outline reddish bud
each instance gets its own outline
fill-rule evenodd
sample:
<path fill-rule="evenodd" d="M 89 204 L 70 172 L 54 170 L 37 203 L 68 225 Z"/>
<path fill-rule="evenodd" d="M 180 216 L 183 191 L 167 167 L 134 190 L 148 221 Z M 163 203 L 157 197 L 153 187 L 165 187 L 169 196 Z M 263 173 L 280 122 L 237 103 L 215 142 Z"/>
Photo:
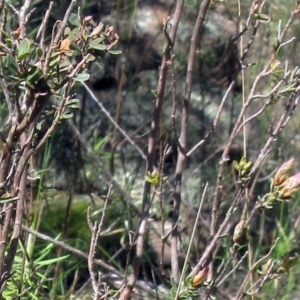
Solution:
<path fill-rule="evenodd" d="M 288 178 L 289 177 L 288 174 L 292 168 L 294 164 L 295 159 L 293 158 L 290 159 L 290 160 L 282 164 L 281 166 L 276 173 L 274 177 L 274 185 L 277 186 L 278 186 L 285 182 Z"/>
<path fill-rule="evenodd" d="M 234 230 L 233 241 L 238 244 L 240 243 L 244 234 L 244 230 L 245 220 L 242 220 L 236 225 Z"/>
<path fill-rule="evenodd" d="M 270 259 L 263 265 L 261 273 L 263 276 L 267 275 L 267 274 L 272 266 L 273 262 L 273 261 L 274 260 Z"/>
<path fill-rule="evenodd" d="M 19 37 L 21 32 L 21 28 L 17 28 L 16 30 L 12 32 L 12 35 L 16 38 L 18 38 Z"/>
<path fill-rule="evenodd" d="M 284 199 L 288 199 L 289 198 L 295 193 L 299 190 L 300 186 L 300 173 L 298 173 L 290 177 L 285 181 L 281 184 L 282 189 L 281 192 L 282 196 L 280 196 Z"/>
<path fill-rule="evenodd" d="M 192 286 L 195 288 L 197 288 L 201 286 L 205 281 L 207 277 L 209 269 L 209 267 L 206 267 L 204 268 L 197 273 L 194 277 L 192 281 Z"/>
<path fill-rule="evenodd" d="M 252 12 L 253 14 L 257 14 L 259 11 L 259 5 L 257 0 L 253 7 Z"/>

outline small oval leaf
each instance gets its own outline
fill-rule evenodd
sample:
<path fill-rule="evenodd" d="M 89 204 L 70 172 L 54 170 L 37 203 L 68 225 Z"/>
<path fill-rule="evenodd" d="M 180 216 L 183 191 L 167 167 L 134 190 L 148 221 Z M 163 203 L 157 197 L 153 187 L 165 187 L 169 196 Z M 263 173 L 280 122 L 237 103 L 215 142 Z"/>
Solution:
<path fill-rule="evenodd" d="M 264 14 L 260 14 L 262 13 L 258 14 L 255 14 L 255 16 L 260 22 L 265 23 L 269 23 L 271 19 L 268 15 Z"/>
<path fill-rule="evenodd" d="M 69 119 L 73 117 L 73 113 L 71 112 L 67 112 L 63 114 L 61 118 L 64 119 Z"/>
<path fill-rule="evenodd" d="M 70 24 L 77 27 L 80 26 L 80 22 L 78 16 L 74 13 L 72 13 L 69 18 L 69 20 Z"/>
<path fill-rule="evenodd" d="M 108 52 L 113 55 L 118 55 L 122 53 L 122 51 L 120 50 L 109 50 Z"/>
<path fill-rule="evenodd" d="M 87 81 L 90 77 L 90 75 L 86 73 L 82 73 L 78 74 L 73 78 L 75 82 L 76 81 L 82 82 Z"/>
<path fill-rule="evenodd" d="M 19 45 L 18 50 L 18 59 L 19 61 L 23 60 L 27 57 L 29 56 L 30 52 L 30 43 L 28 39 L 26 38 L 22 40 Z"/>

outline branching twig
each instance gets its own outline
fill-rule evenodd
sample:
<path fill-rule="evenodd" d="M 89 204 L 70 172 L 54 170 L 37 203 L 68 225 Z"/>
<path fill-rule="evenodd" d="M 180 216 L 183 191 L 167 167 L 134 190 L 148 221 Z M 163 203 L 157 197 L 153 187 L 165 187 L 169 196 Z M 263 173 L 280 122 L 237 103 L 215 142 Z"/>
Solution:
<path fill-rule="evenodd" d="M 300 85 L 296 90 L 296 92 L 291 95 L 286 106 L 286 108 L 275 128 L 268 139 L 264 146 L 261 150 L 260 154 L 257 159 L 253 166 L 249 175 L 250 176 L 255 173 L 258 168 L 266 156 L 267 153 L 272 142 L 276 139 L 277 135 L 281 132 L 286 125 L 287 123 L 290 119 L 295 109 L 295 108 L 298 104 L 300 97 Z"/>
<path fill-rule="evenodd" d="M 52 238 L 46 235 L 31 229 L 28 227 L 24 225 L 22 225 L 22 229 L 27 232 L 41 239 L 51 243 L 56 246 L 60 247 L 69 252 L 74 254 L 87 260 L 89 255 L 81 251 L 76 248 L 70 246 L 65 243 Z M 111 264 L 107 264 L 100 259 L 95 259 L 94 262 L 95 264 L 116 275 L 121 278 L 124 278 L 124 274 L 113 267 L 112 268 Z M 154 297 L 156 296 L 156 293 L 152 291 L 151 287 L 150 289 L 146 284 L 143 284 L 137 281 L 136 286 L 150 295 Z"/>
<path fill-rule="evenodd" d="M 124 137 L 139 153 L 144 160 L 146 160 L 146 156 L 140 148 L 131 138 L 119 125 L 110 114 L 104 106 L 98 99 L 89 87 L 84 83 L 82 83 L 82 84 L 86 90 L 105 115 L 119 131 Z"/>
<path fill-rule="evenodd" d="M 45 41 L 45 37 L 46 27 L 48 23 L 50 16 L 50 14 L 54 4 L 54 1 L 50 1 L 49 6 L 46 12 L 39 29 L 37 33 L 36 38 L 37 40 L 40 39 L 40 46 L 43 50 L 45 47 L 44 43 Z"/>
<path fill-rule="evenodd" d="M 26 35 L 26 31 L 27 15 L 29 8 L 31 4 L 31 0 L 25 0 L 25 2 L 21 8 L 20 10 L 19 17 L 19 25 L 21 30 L 20 37 L 22 40 Z"/>
<path fill-rule="evenodd" d="M 241 257 L 237 263 L 230 271 L 227 275 L 221 276 L 219 277 L 222 279 L 218 282 L 216 286 L 218 287 L 228 278 L 237 270 L 244 261 L 245 259 L 248 255 L 248 251 L 246 251 L 242 257 Z"/>
<path fill-rule="evenodd" d="M 243 299 L 241 298 L 240 298 L 243 291 L 244 287 L 247 282 L 249 277 L 254 270 L 265 260 L 269 257 L 270 257 L 277 245 L 279 241 L 279 238 L 277 238 L 267 254 L 262 257 L 262 258 L 258 260 L 253 264 L 251 268 L 248 272 L 241 286 L 236 295 L 235 299 Z"/>
<path fill-rule="evenodd" d="M 193 242 L 195 236 L 196 230 L 198 226 L 198 222 L 200 217 L 201 212 L 205 197 L 206 197 L 207 187 L 208 189 L 208 183 L 206 183 L 202 195 L 198 209 L 197 215 L 195 220 L 194 223 L 192 234 L 191 234 L 189 246 L 187 251 L 186 256 L 179 281 L 175 297 L 176 300 L 179 296 L 181 284 L 183 281 L 184 276 L 186 275 L 185 272 L 187 265 Z"/>
<path fill-rule="evenodd" d="M 233 87 L 235 83 L 233 80 L 227 89 L 222 99 L 217 112 L 211 128 L 204 138 L 200 141 L 194 146 L 193 145 L 192 149 L 187 152 L 186 156 L 190 157 L 195 151 L 207 141 L 210 136 L 214 133 L 221 115 L 225 102 L 228 97 L 228 96 L 232 90 Z"/>
<path fill-rule="evenodd" d="M 141 213 L 134 203 L 133 202 L 130 196 L 124 190 L 119 183 L 111 174 L 107 169 L 104 162 L 96 155 L 87 142 L 80 133 L 78 129 L 75 125 L 73 121 L 69 120 L 69 124 L 72 130 L 82 147 L 86 152 L 89 157 L 92 158 L 93 162 L 98 166 L 113 185 L 115 189 L 119 192 L 122 197 L 122 198 L 127 204 L 128 205 L 133 208 L 135 212 L 139 215 L 141 215 Z"/>
<path fill-rule="evenodd" d="M 65 29 L 68 24 L 69 20 L 69 18 L 73 10 L 75 5 L 76 5 L 76 0 L 71 0 L 70 4 L 64 16 L 63 20 L 60 24 L 57 32 L 53 41 L 53 44 L 51 44 L 52 47 L 58 45 L 59 41 L 63 34 Z"/>
<path fill-rule="evenodd" d="M 240 189 L 237 194 L 237 195 L 229 209 L 226 214 L 226 216 L 223 221 L 215 235 L 212 238 L 209 245 L 206 248 L 200 259 L 193 270 L 192 271 L 189 275 L 189 277 L 192 277 L 196 275 L 196 274 L 204 263 L 206 264 L 213 250 L 215 249 L 216 245 L 221 237 L 230 220 L 232 213 L 239 203 L 243 195 L 243 189 Z"/>
<path fill-rule="evenodd" d="M 151 129 L 149 137 L 146 173 L 153 171 L 154 163 L 154 158 L 156 146 L 156 141 L 160 122 L 160 118 L 164 96 L 168 66 L 168 62 L 170 59 L 170 50 L 173 49 L 178 26 L 182 11 L 184 2 L 183 0 L 177 0 L 176 8 L 175 9 L 172 27 L 169 37 L 170 37 L 170 41 L 167 45 L 166 51 L 162 59 L 159 77 L 156 102 L 151 125 Z M 144 248 L 144 241 L 146 233 L 149 213 L 151 202 L 150 196 L 151 192 L 151 185 L 149 182 L 145 182 L 144 186 L 142 214 L 137 234 L 136 247 L 136 251 L 133 263 L 133 270 L 129 278 L 125 289 L 122 293 L 120 297 L 121 300 L 127 300 L 129 299 L 137 279 Z"/>
<path fill-rule="evenodd" d="M 96 249 L 101 231 L 103 226 L 104 221 L 107 208 L 108 202 L 110 198 L 112 190 L 112 186 L 110 186 L 109 190 L 106 197 L 102 213 L 101 219 L 99 225 L 96 221 L 94 224 L 91 224 L 90 208 L 88 211 L 88 216 L 87 216 L 90 229 L 92 233 L 92 235 L 90 243 L 90 248 L 88 258 L 88 265 L 90 277 L 92 285 L 94 292 L 94 300 L 98 300 L 99 292 L 99 286 L 101 277 L 99 276 L 98 280 L 96 280 L 96 277 L 93 268 L 95 257 Z"/>
<path fill-rule="evenodd" d="M 181 116 L 181 129 L 179 142 L 183 150 L 183 152 L 179 147 L 175 175 L 173 202 L 172 221 L 173 227 L 178 221 L 181 202 L 181 191 L 182 193 L 181 185 L 182 177 L 186 161 L 186 156 L 185 152 L 187 147 L 188 139 L 188 131 L 189 109 L 193 80 L 193 74 L 195 63 L 196 52 L 199 46 L 198 42 L 200 34 L 210 2 L 210 0 L 204 0 L 201 4 L 193 30 L 190 47 L 190 53 L 189 51 L 185 88 L 183 98 Z M 176 281 L 178 281 L 179 272 L 178 251 L 179 232 L 177 228 L 175 228 L 171 235 L 171 260 L 172 278 Z"/>

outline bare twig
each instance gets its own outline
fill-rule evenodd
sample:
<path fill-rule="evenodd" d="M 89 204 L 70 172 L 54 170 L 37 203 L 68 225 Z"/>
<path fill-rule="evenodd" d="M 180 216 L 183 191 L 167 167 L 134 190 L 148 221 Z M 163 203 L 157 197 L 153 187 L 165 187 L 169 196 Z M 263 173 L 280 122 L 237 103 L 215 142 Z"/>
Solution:
<path fill-rule="evenodd" d="M 216 245 L 224 232 L 230 220 L 232 213 L 239 203 L 243 195 L 243 189 L 240 189 L 237 194 L 237 195 L 229 209 L 223 221 L 218 230 L 212 238 L 209 245 L 206 248 L 200 259 L 192 271 L 188 276 L 191 277 L 195 276 L 198 271 L 199 271 L 201 267 L 205 262 L 205 266 L 207 263 L 207 259 L 208 261 L 210 257 L 213 250 L 215 249 Z"/>
<path fill-rule="evenodd" d="M 193 81 L 193 74 L 195 63 L 195 57 L 197 49 L 199 46 L 198 42 L 200 34 L 207 11 L 211 1 L 209 0 L 203 0 L 200 6 L 199 11 L 193 30 L 191 41 L 190 50 L 188 58 L 188 62 L 185 89 L 183 97 L 181 116 L 181 129 L 179 142 L 183 150 L 183 152 L 179 147 L 175 175 L 173 202 L 172 221 L 173 227 L 178 221 L 181 202 L 181 183 L 186 161 L 186 151 L 188 140 L 188 128 L 189 110 L 189 106 Z M 179 233 L 177 228 L 171 233 L 171 260 L 172 278 L 176 281 L 178 281 L 179 272 L 178 249 Z"/>
<path fill-rule="evenodd" d="M 31 4 L 31 0 L 25 0 L 25 2 L 21 8 L 20 10 L 19 17 L 19 25 L 21 30 L 20 37 L 22 40 L 25 36 L 26 38 L 26 31 L 27 15 L 29 8 Z"/>
<path fill-rule="evenodd" d="M 235 299 L 242 299 L 241 296 L 241 295 L 243 292 L 244 287 L 247 282 L 249 277 L 256 268 L 265 260 L 272 254 L 277 245 L 279 241 L 279 238 L 277 238 L 267 254 L 262 257 L 262 258 L 258 260 L 253 264 L 251 268 L 248 272 L 241 286 L 236 295 Z"/>
<path fill-rule="evenodd" d="M 95 257 L 96 249 L 101 231 L 102 229 L 108 204 L 108 202 L 110 198 L 112 190 L 112 186 L 110 186 L 109 190 L 106 197 L 102 213 L 101 219 L 99 225 L 95 222 L 91 229 L 92 235 L 90 243 L 90 248 L 88 258 L 88 265 L 90 277 L 92 285 L 94 292 L 94 300 L 98 300 L 99 292 L 99 285 L 101 277 L 100 275 L 97 281 L 96 278 L 95 273 L 93 269 Z M 88 222 L 91 223 L 90 210 L 88 210 Z"/>
<path fill-rule="evenodd" d="M 111 174 L 107 169 L 104 162 L 95 154 L 87 142 L 80 133 L 78 129 L 75 125 L 73 121 L 69 120 L 68 122 L 72 130 L 82 147 L 86 152 L 89 157 L 91 157 L 94 162 L 102 171 L 109 180 L 113 185 L 115 189 L 119 192 L 125 202 L 133 208 L 135 212 L 139 215 L 141 214 L 139 210 L 133 202 L 130 196 L 124 190 L 119 183 Z"/>
<path fill-rule="evenodd" d="M 5 2 L 10 9 L 19 17 L 20 13 L 14 6 L 14 5 L 9 2 L 10 1 L 5 0 Z"/>
<path fill-rule="evenodd" d="M 232 90 L 233 87 L 235 83 L 235 80 L 231 82 L 231 83 L 227 89 L 222 99 L 217 112 L 211 128 L 204 138 L 200 141 L 194 146 L 193 145 L 192 149 L 187 152 L 186 156 L 190 157 L 195 151 L 207 141 L 210 136 L 214 133 L 221 115 L 225 102 L 228 97 L 228 96 Z"/>
<path fill-rule="evenodd" d="M 37 41 L 39 38 L 40 40 L 40 46 L 43 50 L 45 46 L 45 44 L 44 46 L 45 38 L 46 27 L 49 20 L 50 14 L 54 4 L 54 1 L 50 1 L 49 6 L 46 12 L 36 36 Z"/>
<path fill-rule="evenodd" d="M 228 154 L 232 144 L 237 134 L 246 112 L 248 107 L 253 99 L 253 95 L 258 84 L 262 78 L 270 74 L 269 67 L 272 61 L 272 58 L 266 65 L 264 69 L 258 75 L 255 79 L 251 89 L 248 96 L 247 100 L 241 110 L 227 143 L 223 152 L 222 157 L 220 163 L 219 171 L 216 182 L 213 202 L 211 227 L 210 232 L 211 236 L 215 235 L 219 213 L 220 200 L 221 192 L 222 188 L 223 174 L 225 170 L 227 159 Z"/>
<path fill-rule="evenodd" d="M 85 253 L 75 248 L 70 246 L 65 243 L 52 238 L 46 235 L 36 231 L 24 225 L 22 225 L 22 229 L 27 232 L 41 239 L 51 243 L 56 246 L 62 248 L 67 251 L 76 255 L 83 258 L 88 259 L 88 254 Z M 111 264 L 107 264 L 100 259 L 95 259 L 94 262 L 95 264 L 116 275 L 121 278 L 124 278 L 124 274 L 113 267 L 112 268 Z M 142 284 L 141 282 L 137 282 L 136 285 L 137 287 L 146 292 L 150 295 L 154 297 L 156 296 L 156 293 L 152 291 L 153 290 L 146 285 L 147 284 Z"/>
<path fill-rule="evenodd" d="M 269 148 L 273 141 L 276 140 L 276 136 L 281 132 L 288 122 L 293 114 L 295 109 L 298 104 L 300 97 L 300 85 L 296 90 L 290 97 L 286 106 L 285 110 L 277 124 L 264 146 L 261 150 L 260 154 L 257 159 L 252 168 L 249 176 L 250 176 L 255 173 L 258 168 L 266 156 L 269 150 Z"/>
<path fill-rule="evenodd" d="M 64 16 L 63 20 L 60 24 L 57 32 L 53 41 L 52 47 L 58 45 L 59 41 L 63 34 L 65 29 L 68 24 L 69 18 L 73 10 L 75 5 L 76 5 L 76 0 L 71 0 L 70 4 Z"/>
<path fill-rule="evenodd" d="M 168 62 L 170 59 L 170 50 L 173 49 L 178 26 L 182 11 L 184 2 L 183 0 L 177 0 L 172 27 L 169 37 L 171 42 L 167 44 L 167 48 L 162 60 L 161 65 L 158 84 L 156 102 L 151 125 L 151 129 L 149 137 L 146 173 L 153 171 L 157 136 L 160 122 L 160 118 L 164 95 L 168 66 Z M 129 299 L 137 279 L 143 253 L 145 236 L 148 222 L 148 219 L 151 202 L 150 196 L 151 192 L 151 185 L 149 182 L 145 182 L 144 187 L 142 215 L 137 233 L 136 246 L 136 251 L 133 263 L 133 271 L 129 277 L 126 287 L 119 298 L 122 300 L 127 300 Z"/>
<path fill-rule="evenodd" d="M 175 299 L 177 299 L 180 293 L 180 290 L 181 284 L 183 281 L 185 274 L 186 276 L 185 272 L 189 257 L 191 249 L 198 224 L 202 208 L 206 194 L 208 186 L 208 183 L 206 183 L 202 195 L 198 209 L 196 218 L 194 222 L 193 230 L 190 239 L 190 241 L 186 255 L 186 256 L 179 281 L 175 297 Z"/>
<path fill-rule="evenodd" d="M 119 131 L 124 137 L 139 153 L 144 160 L 146 160 L 146 156 L 140 148 L 130 137 L 119 125 L 110 114 L 104 106 L 99 100 L 89 87 L 83 82 L 82 84 L 87 91 L 98 106 L 105 115 Z"/>
<path fill-rule="evenodd" d="M 216 286 L 218 287 L 229 277 L 238 269 L 248 255 L 248 251 L 247 250 L 244 254 L 239 260 L 236 265 L 232 268 L 228 274 L 224 276 L 220 276 L 221 280 L 218 282 Z"/>

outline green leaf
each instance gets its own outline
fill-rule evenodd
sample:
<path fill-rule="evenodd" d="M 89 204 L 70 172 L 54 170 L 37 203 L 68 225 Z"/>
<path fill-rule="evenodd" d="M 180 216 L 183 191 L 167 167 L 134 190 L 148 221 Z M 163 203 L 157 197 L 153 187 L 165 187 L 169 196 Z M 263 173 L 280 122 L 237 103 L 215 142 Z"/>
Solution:
<path fill-rule="evenodd" d="M 5 41 L 6 46 L 10 48 L 11 47 L 13 43 L 11 38 L 6 38 Z"/>
<path fill-rule="evenodd" d="M 11 202 L 15 201 L 19 199 L 18 197 L 10 197 L 8 198 L 0 199 L 0 203 L 3 204 L 10 202 Z"/>
<path fill-rule="evenodd" d="M 75 81 L 83 82 L 88 80 L 90 77 L 90 75 L 86 73 L 79 73 L 81 74 L 77 74 L 73 79 Z"/>
<path fill-rule="evenodd" d="M 61 118 L 62 119 L 69 119 L 73 117 L 73 113 L 71 112 L 67 112 L 63 114 Z"/>
<path fill-rule="evenodd" d="M 28 73 L 25 79 L 26 79 L 26 82 L 30 84 L 34 84 L 40 80 L 42 78 L 43 74 L 41 69 L 35 66 L 33 66 Z"/>
<path fill-rule="evenodd" d="M 88 49 L 103 50 L 101 51 L 106 50 L 107 50 L 107 46 L 104 44 L 103 43 L 104 38 L 102 37 L 96 39 L 92 41 L 91 41 L 88 47 Z"/>
<path fill-rule="evenodd" d="M 145 181 L 151 184 L 156 185 L 158 183 L 156 179 L 155 178 L 151 178 L 151 177 L 146 175 L 145 177 Z"/>
<path fill-rule="evenodd" d="M 151 92 L 155 98 L 156 96 L 157 98 L 157 90 L 156 89 L 152 89 Z"/>
<path fill-rule="evenodd" d="M 43 50 L 39 47 L 37 47 L 36 50 L 36 54 L 38 58 L 41 58 L 43 54 Z"/>
<path fill-rule="evenodd" d="M 280 45 L 277 50 L 276 53 L 276 58 L 280 59 L 281 58 L 283 57 L 284 52 L 284 48 Z"/>
<path fill-rule="evenodd" d="M 122 51 L 120 50 L 112 50 L 108 51 L 110 54 L 114 55 L 118 55 L 122 53 Z"/>
<path fill-rule="evenodd" d="M 73 98 L 75 99 L 71 99 L 69 102 L 68 100 L 67 107 L 72 108 L 79 108 L 79 104 L 80 100 L 77 98 Z"/>
<path fill-rule="evenodd" d="M 78 27 L 74 28 L 67 36 L 67 38 L 70 40 L 72 40 L 79 34 L 80 30 Z"/>
<path fill-rule="evenodd" d="M 275 71 L 275 69 L 279 66 L 281 62 L 279 60 L 275 59 L 271 62 L 270 67 L 271 71 Z"/>
<path fill-rule="evenodd" d="M 91 34 L 90 33 L 89 37 L 94 37 L 100 34 L 100 32 L 103 30 L 104 26 L 104 25 L 101 21 L 93 30 Z"/>
<path fill-rule="evenodd" d="M 80 22 L 78 16 L 76 14 L 72 13 L 69 18 L 69 21 L 71 25 L 78 27 L 80 26 Z"/>
<path fill-rule="evenodd" d="M 71 31 L 70 27 L 66 27 L 64 31 L 64 36 L 68 36 L 71 32 Z"/>
<path fill-rule="evenodd" d="M 95 56 L 92 55 L 91 54 L 87 60 L 87 62 L 90 62 L 95 60 Z"/>
<path fill-rule="evenodd" d="M 18 70 L 18 65 L 14 58 L 12 56 L 8 54 L 5 58 L 6 58 L 6 65 L 5 63 L 6 67 L 10 70 L 8 71 L 11 71 L 11 68 L 13 72 L 17 72 Z"/>
<path fill-rule="evenodd" d="M 68 258 L 71 255 L 66 255 L 64 256 L 63 256 L 55 258 L 42 261 L 38 262 L 35 262 L 35 265 L 39 265 L 40 266 L 45 265 L 49 265 L 54 264 L 58 262 Z"/>
<path fill-rule="evenodd" d="M 265 23 L 269 23 L 271 19 L 270 16 L 269 16 L 265 14 L 259 13 L 261 14 L 256 14 L 254 15 L 260 22 Z"/>
<path fill-rule="evenodd" d="M 233 168 L 238 171 L 239 171 L 239 164 L 235 159 L 232 164 Z"/>
<path fill-rule="evenodd" d="M 245 164 L 244 169 L 246 170 L 250 169 L 250 168 L 252 164 L 252 163 L 253 162 L 249 161 Z"/>
<path fill-rule="evenodd" d="M 69 67 L 69 62 L 65 60 L 64 59 L 61 63 L 60 61 L 59 68 L 59 69 L 63 69 L 67 67 L 68 65 Z"/>
<path fill-rule="evenodd" d="M 21 61 L 28 57 L 30 54 L 30 41 L 26 38 L 22 40 L 19 45 L 18 50 L 18 57 L 17 57 L 19 61 Z"/>
<path fill-rule="evenodd" d="M 44 120 L 42 120 L 42 121 L 37 123 L 36 128 L 39 132 L 40 131 L 42 127 L 42 125 L 44 122 Z"/>
<path fill-rule="evenodd" d="M 60 60 L 59 53 L 57 53 L 57 55 L 52 56 L 49 63 L 49 67 L 52 67 L 57 65 L 58 64 Z"/>

